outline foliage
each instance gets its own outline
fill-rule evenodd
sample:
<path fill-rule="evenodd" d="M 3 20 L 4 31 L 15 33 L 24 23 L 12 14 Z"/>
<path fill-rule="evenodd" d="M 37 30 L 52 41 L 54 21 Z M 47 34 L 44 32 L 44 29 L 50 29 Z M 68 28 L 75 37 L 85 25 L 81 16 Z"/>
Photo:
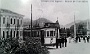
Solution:
<path fill-rule="evenodd" d="M 33 54 L 49 54 L 49 52 L 46 47 L 42 47 L 41 45 L 40 38 L 27 37 L 27 39 L 25 41 L 25 45 L 27 49 L 26 50 L 31 53 L 32 51 L 30 50 L 33 50 Z"/>
<path fill-rule="evenodd" d="M 0 40 L 1 46 L 0 44 L 0 49 L 4 51 L 1 52 L 4 54 L 11 54 L 15 53 L 16 49 L 19 48 L 19 42 L 15 39 L 7 39 L 3 40 Z"/>
<path fill-rule="evenodd" d="M 76 24 L 76 29 L 77 35 L 86 35 L 87 31 L 87 29 L 85 25 L 83 24 Z M 74 26 L 73 24 L 70 28 L 72 34 L 74 34 Z"/>
<path fill-rule="evenodd" d="M 71 32 L 69 28 L 66 29 L 67 33 L 67 37 L 71 36 Z"/>
<path fill-rule="evenodd" d="M 0 54 L 49 54 L 49 52 L 46 47 L 42 47 L 40 41 L 40 39 L 30 38 L 28 36 L 27 41 L 26 39 L 23 43 L 19 43 L 17 39 L 10 39 L 0 40 Z"/>

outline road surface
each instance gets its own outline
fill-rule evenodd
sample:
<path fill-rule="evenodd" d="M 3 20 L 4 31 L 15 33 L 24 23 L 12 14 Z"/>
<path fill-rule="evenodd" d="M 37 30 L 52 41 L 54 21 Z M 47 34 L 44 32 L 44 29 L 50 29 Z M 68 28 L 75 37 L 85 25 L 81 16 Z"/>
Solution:
<path fill-rule="evenodd" d="M 90 54 L 90 43 L 84 43 L 82 39 L 81 42 L 77 43 L 74 43 L 73 40 L 70 44 L 69 41 L 67 47 L 60 48 L 56 49 L 56 47 L 50 47 L 52 46 L 48 47 L 50 52 L 50 54 Z"/>

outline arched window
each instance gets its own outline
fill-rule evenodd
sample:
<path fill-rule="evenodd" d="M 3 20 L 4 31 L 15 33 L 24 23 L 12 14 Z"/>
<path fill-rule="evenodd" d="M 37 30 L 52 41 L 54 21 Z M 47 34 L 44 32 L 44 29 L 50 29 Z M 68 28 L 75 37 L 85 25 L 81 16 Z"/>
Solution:
<path fill-rule="evenodd" d="M 3 38 L 5 38 L 5 32 L 3 30 Z"/>
<path fill-rule="evenodd" d="M 15 18 L 14 20 L 14 25 L 15 23 Z"/>
<path fill-rule="evenodd" d="M 12 38 L 12 29 L 10 33 L 10 38 Z"/>
<path fill-rule="evenodd" d="M 9 31 L 7 31 L 7 38 L 9 38 Z"/>
<path fill-rule="evenodd" d="M 49 31 L 47 31 L 47 37 L 49 37 Z"/>
<path fill-rule="evenodd" d="M 21 19 L 21 23 L 22 25 L 22 21 Z"/>
<path fill-rule="evenodd" d="M 5 24 L 5 17 L 3 17 L 3 24 Z"/>
<path fill-rule="evenodd" d="M 50 36 L 53 36 L 53 31 L 50 31 Z"/>
<path fill-rule="evenodd" d="M 14 38 L 15 36 L 15 30 L 14 32 Z"/>
<path fill-rule="evenodd" d="M 17 21 L 17 25 L 19 25 L 19 18 Z"/>
<path fill-rule="evenodd" d="M 12 17 L 11 19 L 11 25 L 12 23 Z"/>

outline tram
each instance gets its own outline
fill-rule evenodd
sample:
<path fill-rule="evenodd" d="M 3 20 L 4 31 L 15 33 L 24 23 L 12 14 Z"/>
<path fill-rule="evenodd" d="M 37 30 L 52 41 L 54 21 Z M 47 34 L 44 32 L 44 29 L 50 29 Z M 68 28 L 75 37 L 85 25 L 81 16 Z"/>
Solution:
<path fill-rule="evenodd" d="M 53 24 L 53 26 L 45 27 L 41 29 L 41 41 L 42 45 L 47 46 L 55 46 L 56 44 L 56 40 L 59 36 L 59 28 L 55 26 L 57 24 L 55 23 L 50 23 L 48 24 Z"/>
<path fill-rule="evenodd" d="M 44 27 L 40 28 L 39 27 L 37 28 L 33 28 L 32 31 L 32 36 L 30 36 L 31 32 L 31 29 L 24 29 L 23 33 L 24 37 L 26 36 L 33 37 L 38 38 L 36 37 L 40 38 L 42 46 L 55 46 L 57 41 L 57 38 L 58 40 L 60 33 L 59 35 L 59 30 L 60 26 L 59 28 L 59 23 L 45 23 Z"/>

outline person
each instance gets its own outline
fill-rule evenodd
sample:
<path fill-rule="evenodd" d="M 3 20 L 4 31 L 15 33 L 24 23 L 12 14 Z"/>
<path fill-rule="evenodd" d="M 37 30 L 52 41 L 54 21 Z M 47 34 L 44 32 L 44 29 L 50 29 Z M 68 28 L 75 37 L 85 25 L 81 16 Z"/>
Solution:
<path fill-rule="evenodd" d="M 65 44 L 65 47 L 67 47 L 67 38 L 65 36 L 64 40 Z"/>
<path fill-rule="evenodd" d="M 56 48 L 58 48 L 58 43 L 59 43 L 58 39 L 56 39 Z"/>
<path fill-rule="evenodd" d="M 71 43 L 71 39 L 73 38 L 69 37 L 69 43 Z"/>
<path fill-rule="evenodd" d="M 61 44 L 62 42 L 62 47 L 64 47 L 64 36 L 61 40 L 62 41 Z"/>
<path fill-rule="evenodd" d="M 86 43 L 85 37 L 83 37 L 84 43 Z"/>
<path fill-rule="evenodd" d="M 78 37 L 76 35 L 76 44 L 78 41 Z"/>
<path fill-rule="evenodd" d="M 54 42 L 53 41 L 53 38 L 51 37 L 50 43 Z"/>
<path fill-rule="evenodd" d="M 81 42 L 80 36 L 77 38 L 79 38 L 79 42 Z"/>
<path fill-rule="evenodd" d="M 89 36 L 87 36 L 87 41 L 89 44 Z"/>
<path fill-rule="evenodd" d="M 62 48 L 62 44 L 61 46 L 62 42 L 61 44 L 62 41 L 61 36 L 59 40 L 60 48 Z"/>

